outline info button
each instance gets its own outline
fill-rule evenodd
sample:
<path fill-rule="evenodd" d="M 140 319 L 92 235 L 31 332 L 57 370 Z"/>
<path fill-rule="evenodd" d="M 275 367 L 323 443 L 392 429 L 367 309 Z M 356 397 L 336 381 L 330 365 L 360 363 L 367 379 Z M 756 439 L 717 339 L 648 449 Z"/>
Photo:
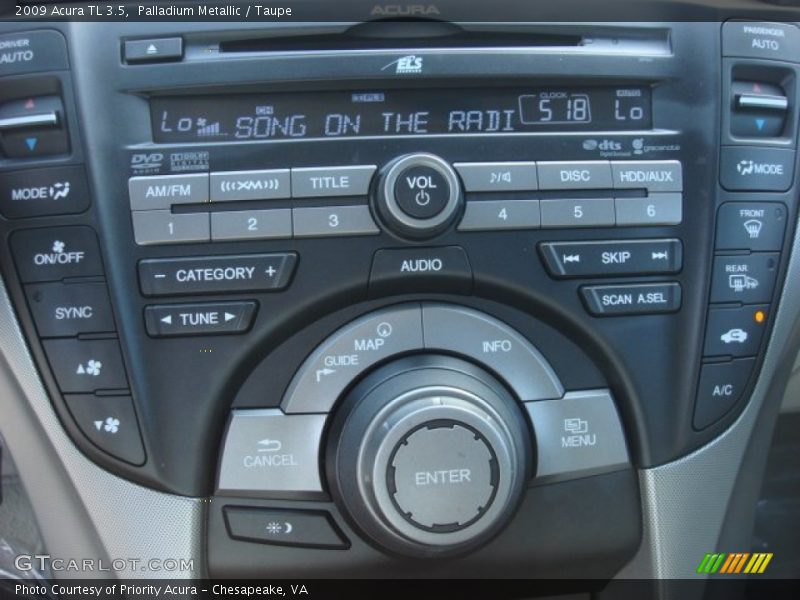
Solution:
<path fill-rule="evenodd" d="M 399 292 L 420 291 L 436 291 L 469 294 L 472 288 L 472 271 L 466 254 L 462 248 L 456 246 L 437 248 L 392 249 L 378 250 L 374 255 L 369 284 L 370 295 L 377 296 Z"/>

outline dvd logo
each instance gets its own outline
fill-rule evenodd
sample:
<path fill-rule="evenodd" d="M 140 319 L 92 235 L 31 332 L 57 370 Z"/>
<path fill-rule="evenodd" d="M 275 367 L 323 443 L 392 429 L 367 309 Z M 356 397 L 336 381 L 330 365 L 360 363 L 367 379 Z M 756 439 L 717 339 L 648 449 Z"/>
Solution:
<path fill-rule="evenodd" d="M 162 153 L 141 153 L 132 155 L 130 165 L 131 169 L 137 172 L 156 170 L 161 167 L 164 157 Z"/>
<path fill-rule="evenodd" d="M 422 72 L 423 64 L 423 57 L 414 55 L 407 55 L 389 63 L 381 69 L 382 71 L 396 65 L 395 73 L 400 74 L 417 74 Z"/>

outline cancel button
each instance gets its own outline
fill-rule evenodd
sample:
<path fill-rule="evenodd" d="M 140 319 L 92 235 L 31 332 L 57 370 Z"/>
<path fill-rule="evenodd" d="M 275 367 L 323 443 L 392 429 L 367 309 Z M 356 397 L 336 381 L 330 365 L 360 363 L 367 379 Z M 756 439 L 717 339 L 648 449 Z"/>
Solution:
<path fill-rule="evenodd" d="M 458 246 L 399 249 L 387 249 L 379 250 L 374 254 L 369 283 L 369 292 L 372 297 L 416 291 L 468 294 L 472 291 L 472 271 L 465 251 Z"/>

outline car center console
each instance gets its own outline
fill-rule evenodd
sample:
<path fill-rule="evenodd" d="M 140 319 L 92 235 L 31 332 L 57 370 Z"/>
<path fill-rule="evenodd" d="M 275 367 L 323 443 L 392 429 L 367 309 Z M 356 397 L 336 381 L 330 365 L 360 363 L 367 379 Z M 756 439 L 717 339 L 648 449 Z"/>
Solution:
<path fill-rule="evenodd" d="M 512 45 L 503 45 L 503 25 L 461 27 L 455 40 L 420 21 L 387 43 L 367 27 L 330 27 L 321 49 L 301 25 L 270 33 L 189 24 L 184 31 L 77 23 L 60 29 L 8 27 L 0 31 L 0 265 L 19 318 L 62 425 L 87 457 L 121 477 L 168 493 L 207 498 L 207 568 L 213 576 L 407 574 L 424 559 L 431 575 L 611 577 L 634 555 L 643 534 L 638 472 L 682 458 L 721 435 L 740 415 L 756 383 L 783 283 L 796 216 L 796 147 L 800 29 L 791 24 L 732 21 L 722 23 L 538 26 L 515 28 Z"/>

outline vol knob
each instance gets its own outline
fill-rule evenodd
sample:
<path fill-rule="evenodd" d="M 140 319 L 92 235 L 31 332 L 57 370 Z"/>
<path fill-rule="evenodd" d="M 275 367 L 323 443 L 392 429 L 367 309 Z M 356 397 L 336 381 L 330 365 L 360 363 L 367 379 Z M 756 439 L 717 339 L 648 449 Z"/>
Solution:
<path fill-rule="evenodd" d="M 419 153 L 398 157 L 383 170 L 377 193 L 377 211 L 388 226 L 397 233 L 404 236 L 418 238 L 432 237 L 445 229 L 453 221 L 461 206 L 462 196 L 458 178 L 451 166 L 441 158 L 432 154 Z"/>

